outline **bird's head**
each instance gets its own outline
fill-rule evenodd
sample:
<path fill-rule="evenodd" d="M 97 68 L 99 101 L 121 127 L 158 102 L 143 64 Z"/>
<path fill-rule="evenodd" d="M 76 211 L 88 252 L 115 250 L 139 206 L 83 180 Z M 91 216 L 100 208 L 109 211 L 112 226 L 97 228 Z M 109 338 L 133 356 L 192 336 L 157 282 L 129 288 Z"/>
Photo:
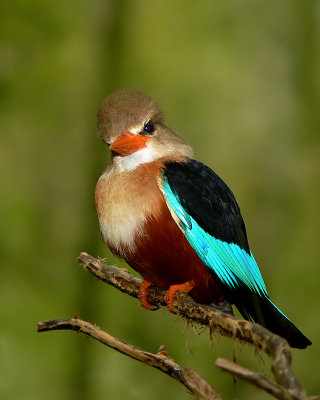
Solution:
<path fill-rule="evenodd" d="M 114 156 L 122 165 L 125 169 L 133 169 L 141 164 L 151 162 L 159 158 L 164 157 L 179 159 L 192 156 L 192 148 L 178 135 L 163 124 L 163 112 L 155 102 L 149 97 L 139 92 L 135 91 L 124 90 L 114 93 L 105 99 L 98 112 L 98 134 L 101 139 L 108 144 Z"/>

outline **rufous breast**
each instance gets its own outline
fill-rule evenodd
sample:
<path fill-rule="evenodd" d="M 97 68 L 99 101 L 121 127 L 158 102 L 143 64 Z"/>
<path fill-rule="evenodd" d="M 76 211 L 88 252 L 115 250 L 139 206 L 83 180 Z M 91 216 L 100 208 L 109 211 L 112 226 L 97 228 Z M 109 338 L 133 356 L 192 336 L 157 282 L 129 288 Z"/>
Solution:
<path fill-rule="evenodd" d="M 157 182 L 160 175 L 160 162 L 152 162 L 154 163 L 143 164 L 133 170 L 119 172 L 112 169 L 106 170 L 100 178 L 96 186 L 95 195 L 95 203 L 100 225 L 102 235 L 105 242 L 109 247 L 122 257 L 124 250 L 133 252 L 135 249 L 135 239 L 143 234 L 143 227 L 145 223 L 150 216 L 156 217 L 160 213 L 160 209 L 163 198 Z"/>

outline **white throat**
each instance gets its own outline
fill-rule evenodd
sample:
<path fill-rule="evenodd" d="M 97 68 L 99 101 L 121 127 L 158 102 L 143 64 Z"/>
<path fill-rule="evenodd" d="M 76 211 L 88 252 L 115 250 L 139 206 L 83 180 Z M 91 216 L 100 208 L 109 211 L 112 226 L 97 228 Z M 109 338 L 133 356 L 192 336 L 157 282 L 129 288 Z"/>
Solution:
<path fill-rule="evenodd" d="M 146 147 L 144 148 L 126 156 L 118 156 L 114 158 L 114 161 L 118 167 L 122 170 L 133 170 L 137 167 L 142 164 L 149 163 L 155 160 L 160 157 L 153 151 L 152 147 Z"/>

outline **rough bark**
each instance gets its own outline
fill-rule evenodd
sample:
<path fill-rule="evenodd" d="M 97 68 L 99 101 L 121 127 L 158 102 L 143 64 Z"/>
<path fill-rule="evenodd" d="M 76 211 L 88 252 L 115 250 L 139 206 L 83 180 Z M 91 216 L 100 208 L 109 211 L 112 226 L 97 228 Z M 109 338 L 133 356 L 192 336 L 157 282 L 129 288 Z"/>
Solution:
<path fill-rule="evenodd" d="M 210 331 L 253 345 L 256 349 L 264 352 L 273 359 L 272 370 L 275 382 L 255 372 L 229 361 L 218 358 L 215 365 L 221 369 L 245 380 L 281 400 L 307 400 L 308 396 L 291 369 L 292 351 L 286 340 L 272 333 L 258 324 L 239 319 L 227 313 L 210 306 L 198 304 L 189 296 L 178 292 L 174 304 L 174 312 L 188 321 L 209 327 Z M 194 371 L 182 367 L 168 357 L 164 347 L 155 354 L 138 349 L 115 338 L 94 325 L 76 318 L 64 320 L 53 320 L 38 323 L 38 332 L 50 330 L 67 329 L 79 331 L 122 353 L 134 358 L 166 373 L 178 380 L 187 387 L 194 396 L 199 399 L 221 399 L 220 395 Z M 88 271 L 97 278 L 111 285 L 124 293 L 138 299 L 139 288 L 143 280 L 134 276 L 126 269 L 108 265 L 86 253 L 81 253 L 77 260 L 82 264 L 84 269 Z M 165 290 L 151 286 L 148 292 L 148 300 L 155 310 L 165 305 Z M 320 398 L 314 395 L 313 399 Z"/>

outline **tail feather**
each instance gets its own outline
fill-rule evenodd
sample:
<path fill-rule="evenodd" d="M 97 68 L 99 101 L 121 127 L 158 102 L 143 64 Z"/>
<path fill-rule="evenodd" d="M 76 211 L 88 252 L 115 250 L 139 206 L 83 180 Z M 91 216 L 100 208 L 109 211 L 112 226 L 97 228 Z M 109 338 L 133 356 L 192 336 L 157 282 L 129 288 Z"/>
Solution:
<path fill-rule="evenodd" d="M 286 317 L 278 307 L 276 307 L 270 299 L 266 297 L 262 297 L 258 295 L 251 296 L 251 301 L 239 306 L 235 304 L 245 319 L 252 319 L 272 332 L 281 336 L 287 340 L 291 347 L 296 348 L 303 349 L 312 344 L 310 340 Z"/>

